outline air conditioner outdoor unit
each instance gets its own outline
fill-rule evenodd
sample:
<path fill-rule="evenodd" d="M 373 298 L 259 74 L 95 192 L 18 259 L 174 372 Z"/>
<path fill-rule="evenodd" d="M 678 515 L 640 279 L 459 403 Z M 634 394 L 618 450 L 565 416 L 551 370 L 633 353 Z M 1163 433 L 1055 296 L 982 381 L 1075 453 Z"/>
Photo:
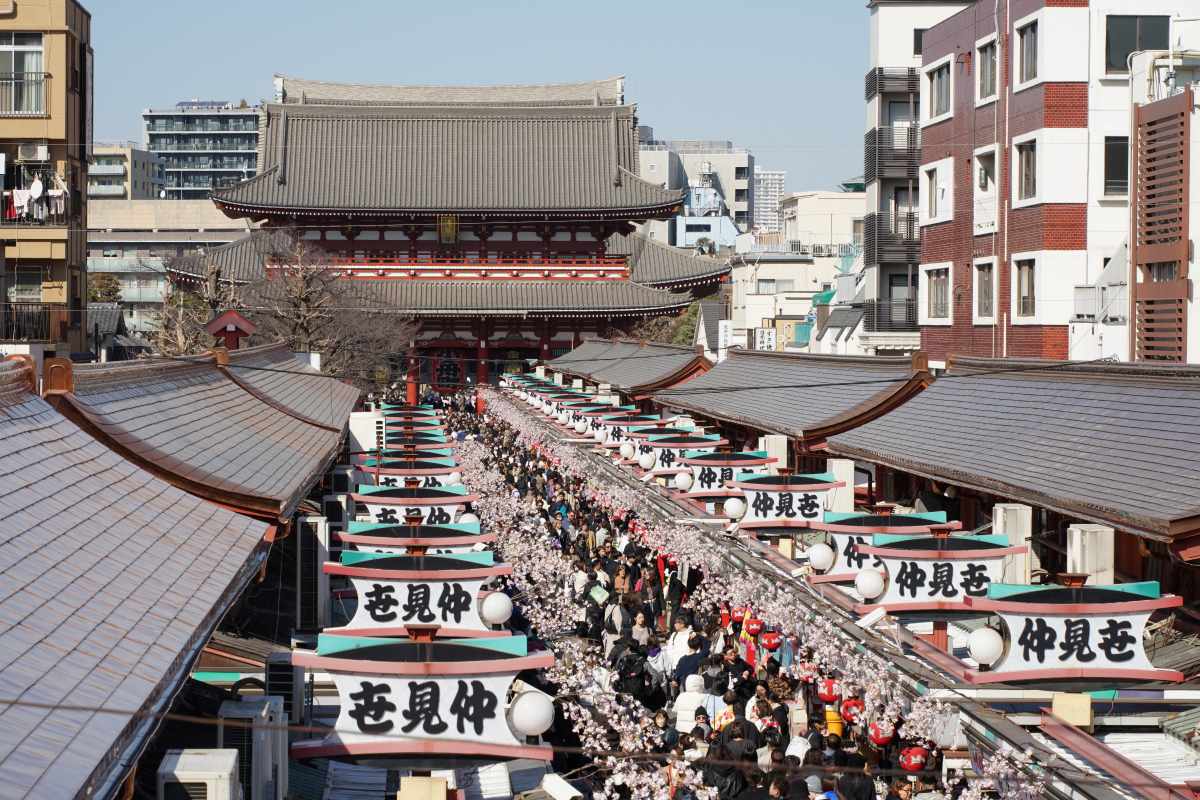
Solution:
<path fill-rule="evenodd" d="M 348 522 L 353 518 L 353 501 L 348 493 L 327 494 L 322 497 L 322 510 L 331 531 L 340 530 L 345 530 Z"/>
<path fill-rule="evenodd" d="M 166 751 L 157 772 L 157 800 L 242 800 L 243 796 L 238 778 L 238 751 L 231 749 L 184 749 Z"/>
<path fill-rule="evenodd" d="M 361 453 L 374 452 L 385 447 L 386 422 L 381 410 L 367 412 L 353 412 L 350 416 L 348 429 L 349 433 L 349 449 L 353 452 Z"/>
<path fill-rule="evenodd" d="M 280 651 L 268 655 L 265 668 L 266 695 L 273 697 L 280 697 L 283 701 L 283 710 L 289 724 L 294 725 L 303 724 L 307 718 L 307 691 L 304 668 L 291 664 L 291 652 Z"/>
<path fill-rule="evenodd" d="M 354 491 L 355 471 L 354 467 L 346 465 L 339 465 L 332 468 L 330 478 L 330 484 L 333 492 L 338 493 L 344 493 Z"/>
<path fill-rule="evenodd" d="M 283 800 L 287 765 L 286 757 L 287 747 L 286 722 L 283 712 L 283 700 L 277 697 L 263 697 L 222 703 L 218 716 L 218 747 L 238 751 L 238 776 L 246 800 Z"/>
<path fill-rule="evenodd" d="M 318 631 L 330 625 L 330 593 L 329 576 L 323 570 L 323 564 L 330 560 L 330 525 L 324 516 L 306 515 L 296 517 L 296 551 L 297 555 L 296 572 L 297 589 L 296 594 L 296 629 L 302 631 Z"/>
<path fill-rule="evenodd" d="M 17 160 L 23 162 L 45 162 L 49 161 L 49 148 L 47 144 L 41 143 L 24 143 L 18 145 L 18 151 Z"/>

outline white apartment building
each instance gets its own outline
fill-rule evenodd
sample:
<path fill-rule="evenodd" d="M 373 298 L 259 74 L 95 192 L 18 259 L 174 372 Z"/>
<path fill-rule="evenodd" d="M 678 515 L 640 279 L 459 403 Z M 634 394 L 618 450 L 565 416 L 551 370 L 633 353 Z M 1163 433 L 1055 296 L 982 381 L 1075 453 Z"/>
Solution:
<path fill-rule="evenodd" d="M 661 140 L 654 138 L 653 128 L 644 125 L 639 131 L 639 174 L 644 179 L 676 190 L 691 186 L 713 188 L 721 197 L 740 233 L 750 231 L 754 218 L 754 157 L 747 149 L 738 147 L 726 140 L 687 140 L 681 139 Z M 675 244 L 678 232 L 660 224 L 651 224 L 645 229 L 648 236 Z M 671 238 L 663 239 L 663 232 L 671 233 Z"/>
<path fill-rule="evenodd" d="M 754 169 L 754 186 L 753 193 L 754 203 L 753 228 L 755 232 L 778 233 L 782 231 L 782 224 L 780 214 L 780 204 L 786 193 L 786 170 L 767 170 L 756 165 Z"/>

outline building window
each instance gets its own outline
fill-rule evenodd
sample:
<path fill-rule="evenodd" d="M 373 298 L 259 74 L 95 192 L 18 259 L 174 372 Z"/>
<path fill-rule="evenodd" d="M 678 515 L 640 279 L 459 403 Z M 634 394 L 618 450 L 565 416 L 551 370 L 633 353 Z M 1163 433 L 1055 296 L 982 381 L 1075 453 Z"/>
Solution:
<path fill-rule="evenodd" d="M 925 34 L 928 29 L 916 28 L 913 32 L 913 55 L 923 55 L 923 39 Z"/>
<path fill-rule="evenodd" d="M 1109 195 L 1127 195 L 1129 187 L 1129 138 L 1125 136 L 1110 136 L 1105 138 L 1105 153 L 1104 194 Z"/>
<path fill-rule="evenodd" d="M 992 263 L 982 263 L 976 265 L 976 293 L 976 316 L 982 318 L 994 318 L 994 268 Z"/>
<path fill-rule="evenodd" d="M 696 223 L 689 223 L 685 225 L 687 233 L 707 233 L 711 232 L 711 224 L 706 223 L 702 224 Z"/>
<path fill-rule="evenodd" d="M 756 282 L 756 294 L 776 294 L 776 281 L 773 279 L 758 279 Z"/>
<path fill-rule="evenodd" d="M 854 219 L 852 222 L 852 242 L 857 246 L 862 246 L 864 235 L 864 219 Z"/>
<path fill-rule="evenodd" d="M 997 43 L 993 41 L 978 48 L 978 100 L 984 100 L 994 97 L 997 93 L 997 72 L 998 56 Z"/>
<path fill-rule="evenodd" d="M 1022 260 L 1017 262 L 1017 317 L 1031 317 L 1035 315 L 1036 311 L 1035 278 L 1035 269 L 1036 265 L 1034 260 Z"/>
<path fill-rule="evenodd" d="M 938 189 L 938 172 L 936 168 L 934 169 L 926 170 L 927 186 L 927 216 L 930 221 L 937 219 L 939 206 Z"/>
<path fill-rule="evenodd" d="M 735 189 L 735 202 L 746 202 L 748 199 L 748 189 L 738 188 L 740 189 Z"/>
<path fill-rule="evenodd" d="M 1035 80 L 1038 76 L 1038 24 L 1036 20 L 1018 29 L 1020 53 L 1019 82 L 1026 83 Z"/>
<path fill-rule="evenodd" d="M 735 180 L 748 180 L 749 176 L 749 168 L 745 166 L 737 166 L 735 169 Z"/>
<path fill-rule="evenodd" d="M 1128 74 L 1128 57 L 1135 52 L 1151 50 L 1169 50 L 1169 16 L 1159 16 L 1111 15 L 1107 17 L 1106 48 L 1106 72 L 1112 74 Z"/>
<path fill-rule="evenodd" d="M 930 117 L 935 118 L 949 113 L 951 100 L 950 83 L 950 64 L 946 64 L 931 71 L 928 76 L 930 96 Z"/>
<path fill-rule="evenodd" d="M 1030 200 L 1035 198 L 1037 193 L 1037 157 L 1036 142 L 1030 141 L 1017 145 L 1018 163 L 1018 200 Z"/>
<path fill-rule="evenodd" d="M 928 299 L 927 316 L 931 319 L 949 319 L 949 285 L 950 277 L 948 268 L 927 270 L 925 274 L 928 285 Z"/>
<path fill-rule="evenodd" d="M 46 109 L 44 83 L 43 40 L 42 33 L 0 32 L 0 113 L 29 114 L 44 114 Z"/>

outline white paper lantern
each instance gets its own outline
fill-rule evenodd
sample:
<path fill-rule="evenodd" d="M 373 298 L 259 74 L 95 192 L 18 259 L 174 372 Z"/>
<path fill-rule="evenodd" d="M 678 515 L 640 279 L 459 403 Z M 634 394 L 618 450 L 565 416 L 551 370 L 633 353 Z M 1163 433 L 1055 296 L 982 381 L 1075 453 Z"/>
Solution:
<path fill-rule="evenodd" d="M 501 625 L 507 622 L 511 618 L 513 607 L 511 599 L 504 592 L 494 591 L 484 597 L 480 607 L 480 618 L 489 625 Z"/>
<path fill-rule="evenodd" d="M 1004 643 L 1001 633 L 991 627 L 983 627 L 971 632 L 968 639 L 968 650 L 972 658 L 981 665 L 992 665 L 1003 655 Z"/>
<path fill-rule="evenodd" d="M 553 701 L 548 695 L 536 690 L 520 692 L 513 699 L 508 709 L 507 716 L 511 728 L 523 736 L 538 736 L 550 729 L 553 724 L 555 713 Z"/>
<path fill-rule="evenodd" d="M 645 470 L 649 470 L 653 468 L 656 460 L 653 453 L 642 453 L 638 459 L 638 463 L 641 468 Z"/>
<path fill-rule="evenodd" d="M 548 402 L 543 406 L 543 411 L 544 415 L 549 416 L 553 415 L 554 411 L 552 405 Z"/>
<path fill-rule="evenodd" d="M 587 423 L 584 419 L 579 419 L 574 425 L 574 429 L 577 433 L 582 434 L 586 432 L 587 428 Z"/>
<path fill-rule="evenodd" d="M 453 472 L 445 477 L 445 485 L 449 486 L 453 486 L 461 484 L 462 480 L 461 472 Z"/>
<path fill-rule="evenodd" d="M 557 417 L 559 422 L 564 425 L 568 424 L 569 418 L 569 413 L 565 411 L 561 411 Z"/>
<path fill-rule="evenodd" d="M 459 517 L 457 521 L 460 524 L 477 524 L 480 520 L 474 513 L 466 512 Z"/>
<path fill-rule="evenodd" d="M 606 433 L 603 428 L 599 428 L 594 431 L 593 436 L 594 440 L 599 443 L 602 443 L 606 437 Z"/>
<path fill-rule="evenodd" d="M 621 444 L 619 451 L 622 458 L 627 460 L 632 459 L 636 451 L 635 446 L 630 442 L 626 442 Z"/>
<path fill-rule="evenodd" d="M 878 597 L 883 593 L 885 580 L 882 572 L 872 567 L 867 567 L 860 570 L 855 578 L 855 586 L 860 595 L 865 599 L 872 600 Z"/>
<path fill-rule="evenodd" d="M 746 513 L 746 505 L 744 500 L 738 497 L 731 497 L 724 502 L 724 512 L 725 516 L 735 520 L 740 518 Z"/>
<path fill-rule="evenodd" d="M 674 481 L 674 485 L 677 490 L 684 492 L 686 492 L 690 490 L 693 484 L 693 475 L 689 472 L 675 474 Z"/>
<path fill-rule="evenodd" d="M 823 572 L 831 568 L 835 559 L 835 554 L 833 550 L 829 545 L 822 543 L 818 543 L 808 548 L 807 553 L 810 565 L 819 572 Z"/>

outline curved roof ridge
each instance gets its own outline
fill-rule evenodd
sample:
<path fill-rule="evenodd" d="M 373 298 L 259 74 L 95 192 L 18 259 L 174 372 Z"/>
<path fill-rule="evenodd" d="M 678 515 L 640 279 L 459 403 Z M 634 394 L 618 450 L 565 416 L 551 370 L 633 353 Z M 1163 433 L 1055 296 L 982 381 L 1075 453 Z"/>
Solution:
<path fill-rule="evenodd" d="M 302 104 L 312 102 L 362 101 L 427 102 L 436 101 L 459 104 L 515 103 L 530 102 L 574 104 L 589 103 L 606 105 L 623 104 L 624 75 L 588 81 L 532 84 L 453 85 L 360 83 L 314 80 L 276 74 L 274 78 L 279 97 L 290 104 Z"/>
<path fill-rule="evenodd" d="M 967 357 L 951 356 L 947 361 L 948 371 L 961 373 L 986 371 L 1009 372 L 1015 374 L 1026 372 L 1043 374 L 1048 373 L 1082 376 L 1122 376 L 1132 378 L 1160 378 L 1195 379 L 1200 376 L 1200 365 L 1159 362 L 1139 362 L 1089 361 L 1067 362 L 1055 359 Z"/>
<path fill-rule="evenodd" d="M 607 252 L 614 255 L 627 255 L 632 278 L 640 283 L 661 287 L 677 285 L 693 285 L 708 282 L 729 272 L 731 268 L 728 261 L 697 253 L 689 248 L 680 248 L 665 244 L 638 232 L 627 234 L 615 234 L 609 237 L 606 244 Z"/>

